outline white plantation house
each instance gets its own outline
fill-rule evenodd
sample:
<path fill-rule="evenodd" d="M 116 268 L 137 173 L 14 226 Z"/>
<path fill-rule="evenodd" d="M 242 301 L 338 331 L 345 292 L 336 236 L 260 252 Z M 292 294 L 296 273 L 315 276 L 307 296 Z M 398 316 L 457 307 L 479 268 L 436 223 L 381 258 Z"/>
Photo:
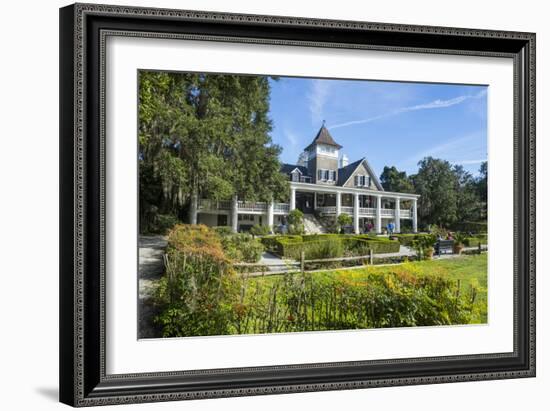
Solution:
<path fill-rule="evenodd" d="M 199 200 L 198 213 L 198 222 L 211 226 L 231 226 L 235 232 L 246 230 L 256 224 L 273 226 L 284 224 L 290 211 L 296 208 L 302 211 L 309 222 L 316 221 L 314 215 L 323 216 L 337 216 L 343 213 L 352 215 L 355 234 L 359 233 L 372 224 L 373 230 L 379 234 L 390 221 L 395 225 L 395 232 L 400 232 L 402 220 L 410 220 L 413 232 L 417 232 L 417 201 L 419 196 L 415 194 L 390 192 L 384 190 L 365 157 L 350 164 L 346 155 L 340 153 L 342 146 L 336 143 L 325 126 L 323 125 L 312 142 L 306 147 L 297 164 L 283 164 L 281 171 L 288 176 L 290 187 L 290 197 L 288 203 L 280 203 L 250 202 L 236 198 L 226 201 Z"/>

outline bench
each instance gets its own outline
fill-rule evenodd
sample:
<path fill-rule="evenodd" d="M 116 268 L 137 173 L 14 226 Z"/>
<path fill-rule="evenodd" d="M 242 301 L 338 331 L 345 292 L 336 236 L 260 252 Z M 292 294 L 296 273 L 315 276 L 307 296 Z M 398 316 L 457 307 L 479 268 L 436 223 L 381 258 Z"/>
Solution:
<path fill-rule="evenodd" d="M 441 256 L 442 252 L 448 252 L 453 253 L 454 240 L 438 240 L 435 245 L 435 253 L 439 256 Z"/>

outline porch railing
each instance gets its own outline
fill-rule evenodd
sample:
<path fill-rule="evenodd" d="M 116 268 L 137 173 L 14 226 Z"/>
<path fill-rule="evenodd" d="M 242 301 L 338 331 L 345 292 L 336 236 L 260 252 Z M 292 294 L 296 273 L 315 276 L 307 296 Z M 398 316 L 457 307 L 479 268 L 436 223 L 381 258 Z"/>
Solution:
<path fill-rule="evenodd" d="M 359 208 L 359 214 L 363 216 L 375 217 L 376 215 L 376 209 L 374 208 Z"/>
<path fill-rule="evenodd" d="M 231 208 L 231 201 L 226 200 L 218 201 L 211 200 L 207 199 L 200 199 L 198 203 L 198 206 L 199 210 L 230 210 Z"/>
<path fill-rule="evenodd" d="M 411 218 L 412 212 L 411 214 L 411 210 L 401 209 L 400 212 L 400 217 L 403 218 Z"/>
<path fill-rule="evenodd" d="M 342 206 L 341 208 L 341 212 L 343 213 L 350 214 L 352 215 L 354 211 L 353 212 L 354 208 L 352 207 L 346 206 Z"/>
<path fill-rule="evenodd" d="M 394 217 L 395 215 L 395 210 L 393 209 L 381 209 L 381 216 L 384 217 Z"/>
<path fill-rule="evenodd" d="M 324 206 L 322 207 L 318 207 L 316 208 L 320 213 L 325 214 L 335 214 L 336 212 L 336 207 L 334 206 Z"/>
<path fill-rule="evenodd" d="M 242 211 L 257 212 L 266 212 L 267 210 L 267 204 L 264 202 L 254 202 L 238 201 L 238 210 Z"/>
<path fill-rule="evenodd" d="M 275 203 L 274 206 L 274 212 L 277 213 L 289 213 L 290 207 L 291 206 L 287 203 Z"/>

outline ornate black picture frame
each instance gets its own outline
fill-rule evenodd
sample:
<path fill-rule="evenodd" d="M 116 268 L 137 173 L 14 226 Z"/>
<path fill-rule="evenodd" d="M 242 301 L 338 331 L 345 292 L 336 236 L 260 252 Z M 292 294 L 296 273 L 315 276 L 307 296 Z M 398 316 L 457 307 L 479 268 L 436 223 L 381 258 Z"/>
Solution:
<path fill-rule="evenodd" d="M 528 377 L 535 377 L 535 34 L 531 33 L 312 19 L 83 4 L 75 4 L 60 10 L 60 303 L 60 401 L 75 406 L 85 406 L 268 394 Z M 111 35 L 177 39 L 182 38 L 266 44 L 292 45 L 511 58 L 514 62 L 514 326 L 514 352 L 460 356 L 363 361 L 359 358 L 355 362 L 272 366 L 195 371 L 191 370 L 125 375 L 108 375 L 105 371 L 105 216 L 104 134 L 105 38 Z"/>

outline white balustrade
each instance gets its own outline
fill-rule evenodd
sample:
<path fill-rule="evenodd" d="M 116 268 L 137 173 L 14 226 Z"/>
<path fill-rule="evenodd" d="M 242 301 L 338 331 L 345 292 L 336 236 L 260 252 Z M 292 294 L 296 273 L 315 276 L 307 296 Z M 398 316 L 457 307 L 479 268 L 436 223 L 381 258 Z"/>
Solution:
<path fill-rule="evenodd" d="M 290 209 L 290 205 L 287 203 L 275 203 L 274 206 L 274 212 L 279 213 L 289 213 Z"/>
<path fill-rule="evenodd" d="M 341 207 L 341 212 L 344 213 L 349 214 L 353 214 L 353 207 L 346 206 L 342 206 L 344 207 Z"/>
<path fill-rule="evenodd" d="M 267 204 L 264 202 L 256 202 L 238 201 L 238 209 L 241 211 L 259 212 L 263 212 L 267 211 Z"/>
<path fill-rule="evenodd" d="M 376 209 L 374 208 L 359 208 L 359 213 L 361 216 L 374 217 L 376 216 Z"/>

